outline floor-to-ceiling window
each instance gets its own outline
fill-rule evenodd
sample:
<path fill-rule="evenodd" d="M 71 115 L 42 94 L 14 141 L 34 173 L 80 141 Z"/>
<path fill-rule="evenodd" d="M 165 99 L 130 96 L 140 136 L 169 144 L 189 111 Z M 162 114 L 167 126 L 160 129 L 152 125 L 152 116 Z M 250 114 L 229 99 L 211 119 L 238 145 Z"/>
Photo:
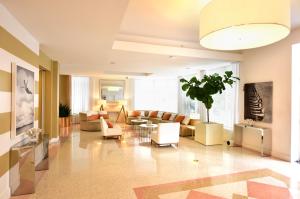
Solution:
<path fill-rule="evenodd" d="M 239 82 L 237 81 L 232 87 L 230 86 L 226 86 L 226 90 L 221 94 L 217 94 L 213 96 L 214 102 L 212 107 L 210 110 L 210 121 L 215 122 L 223 124 L 225 129 L 232 130 L 234 125 L 235 124 L 237 120 L 238 94 L 238 88 Z M 220 75 L 224 75 L 226 70 L 227 71 L 233 71 L 234 75 L 234 76 L 238 76 L 238 71 L 239 65 L 238 63 L 234 63 L 226 66 L 205 70 L 205 74 L 207 75 L 211 75 L 215 73 L 219 74 Z"/>
<path fill-rule="evenodd" d="M 74 114 L 81 112 L 88 111 L 89 107 L 89 78 L 87 77 L 81 77 L 73 76 L 72 79 L 72 113 L 76 113 Z"/>
<path fill-rule="evenodd" d="M 143 79 L 138 79 L 134 80 L 134 109 L 145 110 L 156 110 L 172 112 L 178 112 L 178 85 L 177 78 L 145 78 Z"/>

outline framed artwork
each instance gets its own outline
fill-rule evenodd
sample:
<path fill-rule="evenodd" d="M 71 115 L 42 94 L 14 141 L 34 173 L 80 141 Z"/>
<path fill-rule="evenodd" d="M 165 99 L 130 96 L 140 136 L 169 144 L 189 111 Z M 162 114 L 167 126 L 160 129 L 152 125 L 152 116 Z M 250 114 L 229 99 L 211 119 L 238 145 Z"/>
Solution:
<path fill-rule="evenodd" d="M 125 81 L 123 80 L 100 80 L 100 87 L 99 85 L 100 91 L 100 96 L 101 100 L 105 100 L 108 102 L 116 102 L 124 99 Z"/>
<path fill-rule="evenodd" d="M 273 82 L 262 82 L 260 83 L 253 83 L 245 84 L 244 87 L 244 119 L 251 119 L 255 121 L 259 121 L 267 123 L 272 123 L 272 116 L 273 94 Z"/>
<path fill-rule="evenodd" d="M 34 127 L 34 71 L 29 70 L 21 66 L 19 66 L 13 63 L 12 66 L 12 112 L 11 133 L 12 133 L 11 137 L 14 138 L 21 135 L 30 129 Z"/>

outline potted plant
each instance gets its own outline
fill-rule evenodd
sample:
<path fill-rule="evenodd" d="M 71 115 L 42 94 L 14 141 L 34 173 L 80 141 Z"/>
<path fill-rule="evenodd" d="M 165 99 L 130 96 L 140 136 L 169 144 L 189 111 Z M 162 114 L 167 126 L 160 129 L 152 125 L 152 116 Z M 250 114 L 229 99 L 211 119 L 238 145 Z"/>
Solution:
<path fill-rule="evenodd" d="M 201 102 L 205 105 L 207 112 L 207 122 L 200 125 L 200 129 L 201 133 L 195 136 L 195 140 L 196 140 L 203 144 L 207 145 L 222 144 L 223 142 L 223 125 L 210 122 L 209 112 L 214 102 L 213 95 L 218 94 L 222 94 L 226 88 L 226 84 L 232 86 L 239 78 L 233 76 L 233 71 L 226 71 L 223 77 L 216 73 L 212 75 L 204 75 L 203 79 L 199 80 L 195 77 L 191 78 L 189 81 L 185 79 L 180 79 L 180 81 L 183 85 L 182 86 L 182 90 L 186 92 L 186 96 L 191 98 L 193 100 L 197 100 Z"/>
<path fill-rule="evenodd" d="M 60 102 L 59 107 L 59 116 L 60 124 L 60 128 L 65 127 L 69 127 L 71 124 L 70 116 L 71 112 L 71 110 L 69 106 L 70 105 L 65 104 L 61 104 Z"/>

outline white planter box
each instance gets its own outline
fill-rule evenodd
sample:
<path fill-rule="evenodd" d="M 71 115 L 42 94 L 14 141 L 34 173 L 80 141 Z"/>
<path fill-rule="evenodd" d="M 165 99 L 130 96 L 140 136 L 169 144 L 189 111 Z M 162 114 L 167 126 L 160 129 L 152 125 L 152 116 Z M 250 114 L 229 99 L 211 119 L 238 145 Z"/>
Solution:
<path fill-rule="evenodd" d="M 223 124 L 213 123 L 201 123 L 196 126 L 195 135 L 195 140 L 199 142 L 204 145 L 222 145 L 223 143 L 224 138 L 223 137 L 224 130 L 223 128 Z"/>

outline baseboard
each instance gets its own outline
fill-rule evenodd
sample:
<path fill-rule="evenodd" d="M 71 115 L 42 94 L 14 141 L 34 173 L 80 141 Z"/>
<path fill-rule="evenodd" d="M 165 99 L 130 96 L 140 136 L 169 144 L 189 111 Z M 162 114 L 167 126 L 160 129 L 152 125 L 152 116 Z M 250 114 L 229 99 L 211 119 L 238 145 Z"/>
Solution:
<path fill-rule="evenodd" d="M 59 137 L 55 138 L 51 138 L 50 140 L 50 144 L 53 143 L 59 143 L 60 142 Z"/>
<path fill-rule="evenodd" d="M 10 197 L 10 189 L 11 188 L 7 187 L 3 190 L 1 190 L 0 195 L 0 199 L 9 199 Z"/>
<path fill-rule="evenodd" d="M 290 157 L 291 158 L 289 154 L 285 154 L 280 152 L 274 151 L 272 151 L 272 157 L 282 160 L 290 162 L 291 161 Z"/>

